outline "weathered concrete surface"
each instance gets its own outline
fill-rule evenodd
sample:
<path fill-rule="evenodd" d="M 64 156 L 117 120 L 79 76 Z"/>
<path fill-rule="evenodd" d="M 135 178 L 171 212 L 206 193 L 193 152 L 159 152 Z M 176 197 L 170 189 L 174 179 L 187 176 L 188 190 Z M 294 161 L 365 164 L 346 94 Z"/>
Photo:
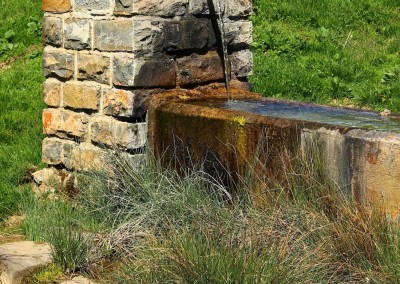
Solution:
<path fill-rule="evenodd" d="M 5 284 L 20 284 L 23 278 L 36 268 L 52 263 L 51 250 L 49 244 L 27 241 L 9 243 L 0 245 L 0 264 L 1 270 L 0 283 Z"/>
<path fill-rule="evenodd" d="M 175 165 L 179 170 L 183 167 L 190 167 L 194 164 L 202 165 L 205 170 L 229 186 L 236 186 L 249 168 L 249 164 L 257 158 L 253 169 L 262 182 L 262 186 L 255 187 L 257 191 L 254 196 L 265 194 L 269 187 L 284 179 L 294 160 L 301 155 L 311 155 L 309 145 L 313 145 L 313 149 L 321 161 L 321 167 L 326 173 L 341 189 L 363 205 L 384 206 L 389 213 L 396 215 L 400 213 L 400 133 L 394 133 L 306 121 L 257 115 L 249 113 L 222 109 L 206 106 L 190 104 L 190 101 L 208 98 L 225 100 L 222 89 L 203 88 L 191 91 L 179 90 L 166 92 L 162 95 L 153 98 L 150 103 L 149 112 L 149 127 L 148 138 L 151 150 L 156 157 L 163 159 L 166 165 Z M 235 99 L 248 98 L 255 98 L 257 95 L 241 90 L 232 90 L 232 94 Z M 285 102 L 280 100 L 264 99 L 259 100 Z M 302 104 L 286 101 L 287 104 Z"/>

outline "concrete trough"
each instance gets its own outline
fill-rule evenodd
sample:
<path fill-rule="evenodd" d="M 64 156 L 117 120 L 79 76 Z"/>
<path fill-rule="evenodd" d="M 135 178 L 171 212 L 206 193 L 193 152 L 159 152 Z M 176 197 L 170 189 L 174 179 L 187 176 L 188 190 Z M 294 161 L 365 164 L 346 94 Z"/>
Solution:
<path fill-rule="evenodd" d="M 194 90 L 178 90 L 170 91 L 154 97 L 150 103 L 148 112 L 149 126 L 148 138 L 151 151 L 163 164 L 180 170 L 202 164 L 203 169 L 230 187 L 237 185 L 246 174 L 250 164 L 257 174 L 265 177 L 262 186 L 253 187 L 258 196 L 268 192 L 277 181 L 284 179 L 291 162 L 300 154 L 307 154 L 307 145 L 313 144 L 323 158 L 323 166 L 331 179 L 339 185 L 341 189 L 362 204 L 367 205 L 376 202 L 383 205 L 392 215 L 398 215 L 400 206 L 400 116 L 381 117 L 378 113 L 359 110 L 321 106 L 313 104 L 263 98 L 257 94 L 235 89 L 231 91 L 235 107 L 228 105 L 224 88 L 208 87 Z M 269 108 L 270 112 L 256 110 L 252 109 L 254 105 L 264 110 Z M 287 108 L 296 110 L 290 115 L 284 114 Z M 283 108 L 283 114 L 276 110 L 275 106 Z M 246 110 L 241 105 L 250 104 Z"/>

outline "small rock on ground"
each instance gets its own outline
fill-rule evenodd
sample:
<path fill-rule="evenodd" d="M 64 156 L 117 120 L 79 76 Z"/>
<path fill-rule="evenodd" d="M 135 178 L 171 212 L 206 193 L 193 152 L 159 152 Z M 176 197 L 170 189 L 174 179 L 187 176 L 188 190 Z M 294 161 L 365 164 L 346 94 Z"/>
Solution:
<path fill-rule="evenodd" d="M 96 284 L 96 282 L 94 282 L 82 276 L 77 276 L 79 277 L 76 277 L 71 280 L 65 281 L 59 284 Z"/>
<path fill-rule="evenodd" d="M 48 244 L 36 242 L 24 241 L 9 243 L 0 245 L 0 284 L 18 284 L 31 272 L 38 267 L 50 264 L 52 261 L 51 252 L 51 248 Z"/>

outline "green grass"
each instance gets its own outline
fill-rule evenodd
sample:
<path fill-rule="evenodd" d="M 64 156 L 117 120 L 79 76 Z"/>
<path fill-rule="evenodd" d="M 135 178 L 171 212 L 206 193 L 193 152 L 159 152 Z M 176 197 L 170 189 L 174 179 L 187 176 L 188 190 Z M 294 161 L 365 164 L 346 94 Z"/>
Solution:
<path fill-rule="evenodd" d="M 41 0 L 24 1 L 0 0 L 0 126 L 0 220 L 13 213 L 17 210 L 21 194 L 19 187 L 22 183 L 27 170 L 31 167 L 39 165 L 41 154 L 41 141 L 43 137 L 41 133 L 41 112 L 44 107 L 42 100 L 42 83 L 44 79 L 41 69 L 41 49 L 40 45 L 41 21 L 42 13 L 40 9 Z M 7 65 L 1 65 L 4 61 Z"/>
<path fill-rule="evenodd" d="M 28 168 L 40 164 L 41 154 L 41 142 L 43 138 L 41 131 L 41 112 L 44 107 L 41 98 L 43 76 L 41 70 L 41 58 L 39 56 L 33 59 L 22 59 L 15 63 L 12 68 L 0 71 L 0 109 L 5 111 L 0 111 L 0 219 L 15 211 L 17 207 L 19 199 L 19 193 L 18 186 L 22 184 L 24 176 Z"/>
<path fill-rule="evenodd" d="M 399 16 L 400 4 L 398 0 L 364 0 L 360 1 L 326 0 L 317 1 L 305 0 L 254 0 L 255 13 L 253 17 L 254 29 L 254 74 L 251 79 L 255 91 L 267 96 L 278 97 L 322 103 L 353 105 L 361 107 L 380 109 L 387 108 L 393 111 L 400 111 L 400 20 Z"/>
<path fill-rule="evenodd" d="M 0 63 L 12 57 L 23 54 L 31 46 L 40 44 L 41 40 L 42 13 L 40 7 L 42 1 L 40 0 L 21 1 L 9 0 L 0 0 Z"/>

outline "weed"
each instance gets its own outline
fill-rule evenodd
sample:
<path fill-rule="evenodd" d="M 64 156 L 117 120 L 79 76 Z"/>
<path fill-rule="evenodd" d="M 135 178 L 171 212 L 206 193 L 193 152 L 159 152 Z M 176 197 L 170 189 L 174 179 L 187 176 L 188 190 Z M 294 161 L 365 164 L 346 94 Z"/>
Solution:
<path fill-rule="evenodd" d="M 24 224 L 25 233 L 31 240 L 38 241 L 44 241 L 50 243 L 52 250 L 52 255 L 55 263 L 63 268 L 65 271 L 72 272 L 85 269 L 87 265 L 89 248 L 89 243 L 87 237 L 84 233 L 81 217 L 79 210 L 71 204 L 58 200 L 31 201 L 29 206 L 28 217 Z"/>

